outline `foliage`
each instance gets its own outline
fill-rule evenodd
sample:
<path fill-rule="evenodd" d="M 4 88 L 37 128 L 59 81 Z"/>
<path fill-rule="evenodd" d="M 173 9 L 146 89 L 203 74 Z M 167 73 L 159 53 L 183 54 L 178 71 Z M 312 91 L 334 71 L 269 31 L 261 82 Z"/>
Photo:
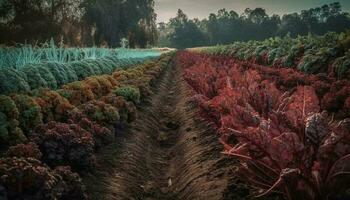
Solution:
<path fill-rule="evenodd" d="M 68 167 L 60 167 L 52 171 L 49 167 L 37 160 L 32 158 L 20 158 L 15 157 L 11 158 L 0 158 L 0 186 L 2 190 L 1 196 L 5 199 L 21 199 L 25 198 L 43 200 L 66 199 L 86 199 L 85 190 L 80 178 L 77 174 L 71 172 Z"/>
<path fill-rule="evenodd" d="M 26 158 L 33 158 L 39 160 L 41 159 L 42 155 L 37 145 L 36 144 L 31 142 L 32 143 L 24 144 L 19 144 L 15 146 L 10 147 L 5 154 L 5 157 L 9 157 Z"/>
<path fill-rule="evenodd" d="M 229 56 L 241 60 L 263 65 L 273 66 L 278 68 L 283 67 L 293 68 L 309 74 L 329 73 L 339 79 L 346 78 L 349 70 L 348 69 L 347 55 L 348 47 L 344 44 L 350 33 L 346 32 L 337 34 L 337 33 L 330 32 L 322 36 L 300 36 L 294 39 L 288 36 L 281 38 L 272 38 L 262 41 L 237 42 L 231 45 L 223 46 L 199 48 L 192 50 L 215 55 Z"/>
<path fill-rule="evenodd" d="M 25 74 L 21 72 L 19 72 L 13 69 L 0 69 L 0 94 L 10 94 L 10 93 L 23 91 L 26 92 L 30 90 L 30 87 L 27 82 L 27 78 Z"/>
<path fill-rule="evenodd" d="M 267 68 L 220 57 L 201 55 L 186 52 L 178 54 L 177 62 L 183 66 L 185 79 L 193 89 L 194 95 L 193 101 L 200 107 L 200 116 L 212 122 L 220 135 L 220 140 L 224 147 L 224 153 L 240 161 L 235 174 L 255 189 L 255 197 L 262 197 L 273 193 L 281 195 L 284 199 L 308 199 L 312 200 L 321 199 L 347 198 L 349 189 L 350 153 L 349 133 L 350 127 L 350 122 L 343 110 L 346 110 L 347 100 L 350 94 L 348 90 L 348 80 L 337 81 L 333 78 L 309 75 L 303 75 L 291 69 L 279 69 Z M 279 83 L 288 84 L 284 79 L 290 80 L 297 79 L 302 77 L 306 80 L 284 87 Z M 314 89 L 313 85 L 322 85 L 322 83 L 330 85 L 326 92 L 319 92 L 320 87 Z M 330 114 L 320 109 L 326 109 L 334 113 Z M 336 108 L 326 107 L 335 104 Z"/>
<path fill-rule="evenodd" d="M 68 121 L 69 124 L 78 124 L 85 130 L 91 133 L 95 142 L 95 148 L 98 149 L 113 142 L 115 140 L 114 135 L 114 133 L 109 129 L 95 122 L 90 119 L 80 111 L 76 109 L 71 112 L 70 117 Z"/>
<path fill-rule="evenodd" d="M 112 125 L 118 122 L 120 118 L 117 108 L 114 107 L 101 101 L 90 101 L 79 106 L 78 109 L 84 114 L 94 121 L 103 125 Z"/>
<path fill-rule="evenodd" d="M 47 41 L 51 38 L 62 43 L 63 37 L 69 46 L 91 46 L 95 44 L 99 46 L 103 46 L 107 45 L 111 47 L 117 47 L 121 38 L 126 37 L 129 41 L 131 47 L 139 46 L 144 48 L 149 44 L 153 45 L 156 41 L 156 29 L 154 7 L 154 0 L 141 1 L 103 0 L 98 1 L 94 0 L 62 0 L 58 2 L 34 1 L 21 0 L 14 2 L 10 0 L 3 0 L 0 5 L 0 19 L 1 23 L 0 38 L 0 42 L 8 44 L 29 42 L 31 43 Z M 71 55 L 76 56 L 73 51 L 66 54 L 58 49 L 54 48 L 63 55 L 51 55 L 51 48 L 56 46 L 48 44 L 49 51 L 42 53 L 51 59 L 64 59 Z"/>
<path fill-rule="evenodd" d="M 92 60 L 94 59 L 87 59 L 79 61 L 66 63 L 54 62 L 44 62 L 36 64 L 27 64 L 19 69 L 5 68 L 0 70 L 0 94 L 8 94 L 16 92 L 26 92 L 40 88 L 40 87 L 52 89 L 56 89 L 66 84 L 87 78 L 93 76 L 106 74 L 110 74 L 117 69 L 124 69 L 134 65 L 142 63 L 147 60 L 155 58 L 159 56 L 160 52 L 156 51 L 138 50 L 130 50 L 123 52 L 119 52 L 117 49 L 117 52 L 103 58 Z M 109 77 L 108 80 L 112 80 Z"/>
<path fill-rule="evenodd" d="M 19 120 L 21 129 L 23 130 L 27 137 L 28 136 L 30 135 L 30 131 L 34 129 L 37 125 L 39 125 L 43 123 L 42 119 L 43 119 L 40 106 L 38 104 L 35 100 L 35 99 L 27 95 L 18 94 L 15 94 L 11 95 L 12 100 L 14 101 L 19 112 Z"/>
<path fill-rule="evenodd" d="M 60 95 L 60 94 L 52 90 L 46 89 L 40 89 L 33 92 L 35 96 L 35 99 L 38 105 L 40 106 L 42 115 L 43 115 L 43 122 L 46 123 L 52 121 L 63 121 L 67 120 L 69 112 L 74 109 L 74 106 L 70 104 L 68 100 Z"/>
<path fill-rule="evenodd" d="M 116 96 L 118 95 L 112 93 L 108 95 L 100 99 L 100 100 L 117 108 L 120 116 L 120 121 L 119 119 L 120 124 L 123 124 L 132 122 L 132 121 L 136 120 L 137 114 L 137 109 L 133 102 L 128 102 L 125 98 L 121 96 Z"/>
<path fill-rule="evenodd" d="M 23 142 L 27 139 L 26 138 L 19 126 L 19 112 L 14 101 L 9 97 L 0 95 L 0 106 L 1 104 L 0 111 L 0 144 L 2 145 L 11 144 L 15 144 Z"/>
<path fill-rule="evenodd" d="M 58 93 L 67 99 L 73 105 L 77 106 L 94 99 L 96 98 L 90 87 L 88 85 L 81 81 L 77 82 L 75 82 L 65 85 L 64 85 L 62 89 L 58 90 Z"/>
<path fill-rule="evenodd" d="M 74 199 L 85 200 L 87 199 L 87 195 L 85 194 L 85 190 L 86 190 L 81 178 L 80 177 L 77 173 L 73 173 L 71 172 L 71 168 L 68 166 L 60 166 L 54 169 L 54 173 L 58 174 L 60 176 L 63 183 L 61 187 L 63 191 L 61 195 L 60 199 Z"/>
<path fill-rule="evenodd" d="M 138 88 L 136 88 L 129 86 L 125 86 L 127 87 L 122 87 L 115 90 L 115 93 L 117 96 L 121 96 L 125 98 L 126 100 L 134 102 L 136 104 L 140 103 L 140 92 Z"/>
<path fill-rule="evenodd" d="M 338 2 L 333 3 L 295 13 L 286 14 L 282 16 L 276 14 L 268 15 L 265 9 L 260 7 L 252 9 L 246 8 L 242 14 L 239 14 L 233 10 L 220 9 L 217 13 L 210 13 L 208 17 L 202 20 L 194 19 L 189 19 L 180 9 L 176 16 L 167 23 L 160 23 L 158 27 L 159 45 L 163 47 L 169 47 L 183 48 L 204 46 L 225 45 L 236 42 L 245 42 L 251 40 L 261 41 L 273 37 L 282 37 L 289 36 L 296 39 L 299 35 L 304 36 L 311 34 L 322 35 L 328 32 L 342 32 L 347 30 L 350 24 L 349 13 L 342 11 L 342 7 Z M 279 52 L 284 49 L 274 44 L 274 54 Z M 292 57 L 285 57 L 285 64 L 290 64 Z M 260 48 L 261 51 L 250 51 L 250 53 L 262 53 L 260 56 L 264 53 L 264 48 Z M 283 56 L 292 56 L 292 54 L 287 54 Z M 272 53 L 270 57 L 274 57 Z"/>
<path fill-rule="evenodd" d="M 54 122 L 50 122 L 47 124 L 38 126 L 35 131 L 33 138 L 35 142 L 38 146 L 43 155 L 42 160 L 50 166 L 52 167 L 56 166 L 67 165 L 71 166 L 75 170 L 80 170 L 84 171 L 91 169 L 95 166 L 94 145 L 94 141 L 91 134 L 76 124 L 67 124 Z"/>
<path fill-rule="evenodd" d="M 145 48 L 149 44 L 154 44 L 156 41 L 156 29 L 154 7 L 154 0 L 140 1 L 124 1 L 120 0 L 114 1 L 104 0 L 100 1 L 92 0 L 87 0 L 82 5 L 86 12 L 83 18 L 88 25 L 87 29 L 89 33 L 95 26 L 96 33 L 92 37 L 92 43 L 99 44 L 105 42 L 110 46 L 118 46 L 122 38 L 127 38 L 130 47 L 139 46 L 137 47 Z"/>

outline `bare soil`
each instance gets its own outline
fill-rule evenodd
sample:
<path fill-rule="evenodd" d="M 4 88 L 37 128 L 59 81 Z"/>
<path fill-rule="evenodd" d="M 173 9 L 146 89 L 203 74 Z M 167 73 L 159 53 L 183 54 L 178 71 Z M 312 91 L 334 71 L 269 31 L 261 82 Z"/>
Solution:
<path fill-rule="evenodd" d="M 117 138 L 115 143 L 107 147 L 98 156 L 99 167 L 94 174 L 88 175 L 84 179 L 90 199 L 104 199 L 119 200 L 130 199 L 139 200 L 143 199 L 148 200 L 213 200 L 246 199 L 249 191 L 235 179 L 233 172 L 235 167 L 234 161 L 221 154 L 222 147 L 214 130 L 207 124 L 196 118 L 196 109 L 189 101 L 191 96 L 189 88 L 182 78 L 181 71 L 178 66 L 171 64 L 154 87 L 152 93 L 140 108 L 137 120 L 124 130 L 117 130 Z"/>

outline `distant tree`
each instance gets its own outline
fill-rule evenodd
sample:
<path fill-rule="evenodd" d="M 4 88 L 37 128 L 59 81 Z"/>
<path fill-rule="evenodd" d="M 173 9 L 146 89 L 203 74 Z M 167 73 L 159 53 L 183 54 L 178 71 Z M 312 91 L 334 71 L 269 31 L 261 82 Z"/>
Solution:
<path fill-rule="evenodd" d="M 155 44 L 157 39 L 156 16 L 154 9 L 154 0 L 0 0 L 0 42 L 9 44 L 26 42 L 31 43 L 47 41 L 53 38 L 57 41 L 64 40 L 64 42 L 73 45 L 88 45 L 86 46 L 106 44 L 112 47 L 117 47 L 121 38 L 128 38 L 130 47 L 144 47 Z"/>
<path fill-rule="evenodd" d="M 184 14 L 182 10 L 179 9 L 176 17 L 171 19 L 170 20 L 170 27 L 173 31 L 170 33 L 169 38 L 171 45 L 174 47 L 181 49 L 189 47 L 198 46 L 205 44 L 205 36 L 204 34 L 199 28 L 193 20 L 188 20 L 188 17 Z"/>
<path fill-rule="evenodd" d="M 297 13 L 292 13 L 294 14 L 288 14 L 283 16 L 282 19 L 279 31 L 278 30 L 278 35 L 283 36 L 290 34 L 291 37 L 296 37 L 299 35 L 307 35 L 308 33 L 308 28 L 306 23 L 305 25 L 305 23 Z"/>
<path fill-rule="evenodd" d="M 79 9 L 80 0 L 50 0 L 52 1 L 44 0 L 2 0 L 0 3 L 0 21 L 2 29 L 0 32 L 0 42 L 4 43 L 19 42 L 27 41 L 28 42 L 39 40 L 47 40 L 53 37 L 57 37 L 61 36 L 65 33 L 68 33 L 70 30 L 63 31 L 62 28 L 69 23 L 74 23 L 78 21 L 82 13 Z"/>
<path fill-rule="evenodd" d="M 87 24 L 87 31 L 90 32 L 95 31 L 93 41 L 98 44 L 105 41 L 111 46 L 118 46 L 120 39 L 124 37 L 128 38 L 130 47 L 134 47 L 136 46 L 145 47 L 148 43 L 152 44 L 156 42 L 156 23 L 155 25 L 156 16 L 154 12 L 154 0 L 127 0 L 85 0 L 83 6 L 86 10 L 84 18 Z"/>
<path fill-rule="evenodd" d="M 221 9 L 216 13 L 211 13 L 206 19 L 200 20 L 196 19 L 192 20 L 191 28 L 194 32 L 187 37 L 191 37 L 194 33 L 198 36 L 194 43 L 202 45 L 228 44 L 236 41 L 261 40 L 276 36 L 285 36 L 296 37 L 299 35 L 318 34 L 320 35 L 330 31 L 341 32 L 350 28 L 350 18 L 349 13 L 343 12 L 340 3 L 336 2 L 331 4 L 302 11 L 298 13 L 287 14 L 282 16 L 276 15 L 269 16 L 263 8 L 257 8 L 253 9 L 247 8 L 240 16 L 234 11 L 228 11 L 225 9 Z M 174 33 L 180 33 L 185 30 L 185 22 L 191 22 L 183 12 L 181 11 L 176 18 L 168 24 L 164 24 L 168 33 L 164 33 L 162 29 L 158 29 L 159 34 L 164 38 L 172 38 L 173 43 L 169 41 L 170 45 L 176 46 L 175 41 L 179 39 L 179 34 Z M 185 40 L 185 35 L 181 35 L 181 42 Z M 192 45 L 191 41 L 186 41 L 187 46 Z M 202 41 L 198 41 L 198 38 L 202 38 Z M 177 28 L 175 32 L 174 31 L 175 26 Z"/>

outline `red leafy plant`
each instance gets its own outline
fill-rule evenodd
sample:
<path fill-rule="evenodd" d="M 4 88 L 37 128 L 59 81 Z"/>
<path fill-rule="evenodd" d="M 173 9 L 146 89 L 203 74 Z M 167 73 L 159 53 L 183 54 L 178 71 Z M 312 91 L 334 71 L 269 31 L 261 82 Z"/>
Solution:
<path fill-rule="evenodd" d="M 249 111 L 249 105 L 241 110 L 231 109 L 237 111 L 229 115 L 231 123 L 227 124 L 227 118 L 221 118 L 222 125 L 221 131 L 226 134 L 221 140 L 226 148 L 226 154 L 236 157 L 240 162 L 240 166 L 237 171 L 238 175 L 252 186 L 258 188 L 257 193 L 258 197 L 264 196 L 273 192 L 282 194 L 286 200 L 307 199 L 313 200 L 334 198 L 338 194 L 347 190 L 350 186 L 339 188 L 346 179 L 335 177 L 341 175 L 349 175 L 350 153 L 349 145 L 350 139 L 345 140 L 346 134 L 349 138 L 350 124 L 348 120 L 340 121 L 341 126 L 335 126 L 329 123 L 327 113 L 319 114 L 319 103 L 315 92 L 312 87 L 305 86 L 297 88 L 293 94 L 284 98 L 280 98 L 267 91 L 272 97 L 259 102 L 261 107 L 259 114 Z M 238 143 L 232 146 L 225 140 L 231 133 L 237 138 Z M 330 141 L 334 141 L 335 133 L 339 133 L 342 143 L 329 145 Z M 324 148 L 327 148 L 329 153 L 339 148 L 339 155 L 326 156 Z M 266 109 L 266 103 L 271 103 L 270 108 Z M 253 122 L 260 121 L 256 127 Z M 275 104 L 271 99 L 276 98 Z"/>
<path fill-rule="evenodd" d="M 78 107 L 78 109 L 92 120 L 96 122 L 105 126 L 108 126 L 113 125 L 119 121 L 120 117 L 117 108 L 113 107 L 113 106 L 102 101 L 90 101 L 88 102 L 83 104 Z"/>
<path fill-rule="evenodd" d="M 64 165 L 68 165 L 72 167 L 72 169 L 81 171 L 85 171 L 93 168 L 95 165 L 94 144 L 95 145 L 92 135 L 81 127 L 80 125 L 74 124 L 69 124 L 53 122 L 49 122 L 48 124 L 38 126 L 35 131 L 34 137 L 33 139 L 38 146 L 43 155 L 42 160 L 50 166 L 52 167 Z"/>
<path fill-rule="evenodd" d="M 85 188 L 78 174 L 71 172 L 69 167 L 59 167 L 52 171 L 48 166 L 33 158 L 22 158 L 13 157 L 9 158 L 0 158 L 0 195 L 1 199 L 32 199 L 45 200 L 68 199 L 79 199 L 83 200 L 88 198 L 85 193 Z"/>
<path fill-rule="evenodd" d="M 15 146 L 10 147 L 5 154 L 6 157 L 10 157 L 27 158 L 34 158 L 38 160 L 40 160 L 42 156 L 42 154 L 36 144 L 32 142 L 31 142 L 27 144 L 19 144 Z"/>
<path fill-rule="evenodd" d="M 323 96 L 311 86 L 297 86 L 305 81 L 294 78 L 296 82 L 290 85 L 285 81 L 286 87 L 278 87 L 282 80 L 287 80 L 288 76 L 273 72 L 275 77 L 268 77 L 257 68 L 252 69 L 248 66 L 243 66 L 239 63 L 231 65 L 230 69 L 223 67 L 215 57 L 203 59 L 197 56 L 198 62 L 192 60 L 186 63 L 186 56 L 180 54 L 180 62 L 185 68 L 184 73 L 185 79 L 197 94 L 193 97 L 201 109 L 201 113 L 207 120 L 214 122 L 221 136 L 221 141 L 225 148 L 225 154 L 232 156 L 239 160 L 239 165 L 237 169 L 237 175 L 247 182 L 256 191 L 255 196 L 260 197 L 275 193 L 289 200 L 303 199 L 308 200 L 344 198 L 350 197 L 346 193 L 350 188 L 350 132 L 350 119 L 334 121 L 334 117 L 326 112 L 321 112 L 318 96 Z M 344 87 L 340 87 L 339 91 L 348 91 Z M 348 105 L 345 100 L 344 107 Z"/>
<path fill-rule="evenodd" d="M 115 140 L 113 132 L 107 128 L 98 124 L 95 122 L 90 120 L 88 117 L 78 110 L 74 110 L 71 114 L 70 112 L 70 117 L 68 121 L 69 124 L 79 124 L 80 127 L 92 134 L 95 144 L 95 149 L 97 150 L 103 146 L 111 143 Z"/>

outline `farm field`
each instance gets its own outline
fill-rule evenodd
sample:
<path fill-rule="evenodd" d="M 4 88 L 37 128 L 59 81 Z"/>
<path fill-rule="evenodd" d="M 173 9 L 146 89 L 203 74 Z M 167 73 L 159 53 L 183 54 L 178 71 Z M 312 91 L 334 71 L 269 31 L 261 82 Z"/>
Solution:
<path fill-rule="evenodd" d="M 214 4 L 205 0 L 199 6 L 192 0 L 184 2 L 112 0 L 13 1 L 5 0 L 0 5 L 0 200 L 254 200 L 350 200 L 350 24 L 349 3 L 328 2 L 320 7 L 314 2 L 310 4 L 286 1 L 282 8 L 278 2 L 274 8 L 268 0 L 252 3 L 238 0 L 232 5 L 223 0 L 217 0 L 217 6 L 238 9 L 255 5 L 255 9 L 247 8 L 240 15 L 233 10 L 222 9 L 205 17 L 202 12 L 210 12 Z M 194 10 L 188 17 L 180 8 L 174 18 L 168 17 L 175 5 Z M 289 14 L 286 11 L 304 7 L 314 5 L 311 9 Z M 266 6 L 268 10 L 258 6 Z"/>
<path fill-rule="evenodd" d="M 254 196 L 266 199 L 282 198 L 289 199 L 321 199 L 324 194 L 332 198 L 348 197 L 349 183 L 348 177 L 350 145 L 348 139 L 350 128 L 350 81 L 335 73 L 324 74 L 320 73 L 308 74 L 297 68 L 259 65 L 256 60 L 237 59 L 231 54 L 226 55 L 217 48 L 217 53 L 211 48 L 202 48 L 168 53 L 136 65 L 122 68 L 115 68 L 113 73 L 108 72 L 83 76 L 78 81 L 65 83 L 55 89 L 34 88 L 28 91 L 0 95 L 2 123 L 1 142 L 4 154 L 0 161 L 0 171 L 6 178 L 2 179 L 9 197 L 16 199 L 26 195 L 30 198 L 99 199 L 202 199 L 208 197 L 212 199 L 246 199 Z M 24 176 L 27 184 L 19 187 Z M 99 67 L 108 65 L 90 65 Z M 58 80 L 62 77 L 53 75 Z"/>

